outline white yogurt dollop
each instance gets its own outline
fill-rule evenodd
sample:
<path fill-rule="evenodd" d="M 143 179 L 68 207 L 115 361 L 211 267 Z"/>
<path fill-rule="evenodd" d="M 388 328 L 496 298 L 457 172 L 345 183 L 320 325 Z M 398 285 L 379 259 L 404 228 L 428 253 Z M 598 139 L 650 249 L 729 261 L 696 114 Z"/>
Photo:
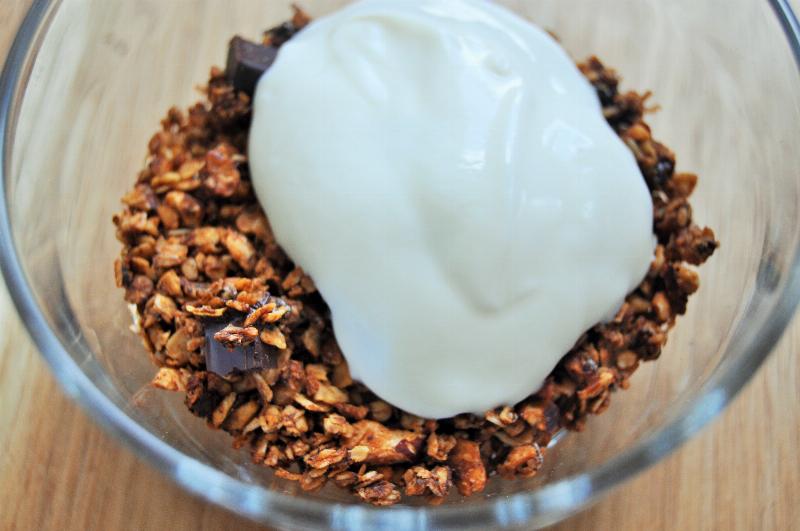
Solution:
<path fill-rule="evenodd" d="M 563 49 L 545 32 L 500 7 L 482 0 L 365 0 L 312 23 L 282 48 L 277 59 L 258 84 L 248 154 L 254 185 L 279 242 L 293 260 L 310 274 L 330 308 L 336 335 L 353 375 L 386 401 L 423 417 L 443 417 L 515 403 L 534 391 L 585 330 L 611 316 L 646 273 L 654 251 L 651 198 L 633 156 L 604 120 L 597 96 Z"/>

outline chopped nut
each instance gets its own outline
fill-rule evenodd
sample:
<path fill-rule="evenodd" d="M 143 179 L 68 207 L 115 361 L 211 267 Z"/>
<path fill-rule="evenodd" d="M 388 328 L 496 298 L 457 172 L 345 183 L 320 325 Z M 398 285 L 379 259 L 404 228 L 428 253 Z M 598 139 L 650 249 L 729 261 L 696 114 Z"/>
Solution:
<path fill-rule="evenodd" d="M 436 497 L 443 497 L 447 495 L 452 484 L 450 468 L 443 466 L 437 466 L 433 470 L 429 470 L 421 466 L 414 466 L 406 471 L 403 477 L 405 484 L 405 493 L 410 496 L 418 496 L 426 494 L 426 493 Z"/>
<path fill-rule="evenodd" d="M 168 243 L 163 241 L 156 246 L 156 254 L 153 260 L 153 266 L 164 269 L 180 265 L 187 257 L 188 253 L 188 249 L 185 245 L 177 243 Z"/>
<path fill-rule="evenodd" d="M 197 281 L 199 274 L 199 272 L 196 261 L 193 257 L 190 257 L 181 264 L 181 271 L 186 280 L 193 281 Z"/>
<path fill-rule="evenodd" d="M 221 239 L 219 229 L 215 227 L 200 227 L 194 229 L 188 236 L 187 241 L 187 245 L 194 248 L 203 253 L 212 254 L 220 252 L 219 244 Z"/>
<path fill-rule="evenodd" d="M 204 185 L 210 190 L 212 194 L 223 197 L 230 197 L 234 195 L 239 186 L 241 179 L 234 156 L 236 152 L 234 148 L 228 144 L 223 143 L 208 152 L 206 156 Z"/>
<path fill-rule="evenodd" d="M 181 297 L 183 294 L 181 289 L 180 280 L 175 270 L 170 269 L 162 275 L 158 282 L 158 289 L 173 297 Z"/>
<path fill-rule="evenodd" d="M 605 367 L 601 367 L 598 372 L 596 378 L 592 380 L 590 384 L 577 392 L 577 396 L 581 399 L 586 399 L 596 397 L 614 383 L 615 379 L 613 372 Z"/>
<path fill-rule="evenodd" d="M 533 403 L 529 403 L 522 406 L 520 410 L 520 415 L 528 425 L 543 433 L 555 433 L 560 427 L 560 412 L 558 407 L 550 401 L 538 400 Z"/>
<path fill-rule="evenodd" d="M 237 347 L 246 345 L 252 343 L 258 336 L 258 330 L 254 327 L 248 327 L 244 328 L 233 325 L 228 325 L 214 335 L 214 339 L 227 347 L 232 349 Z"/>
<path fill-rule="evenodd" d="M 383 479 L 384 479 L 384 475 L 377 470 L 372 470 L 366 471 L 366 465 L 362 465 L 357 476 L 358 487 L 362 487 L 373 484 Z"/>
<path fill-rule="evenodd" d="M 199 202 L 189 193 L 181 191 L 169 191 L 165 197 L 165 203 L 170 207 L 179 213 L 181 219 L 184 226 L 190 227 L 194 227 L 200 224 L 203 216 L 203 209 Z"/>
<path fill-rule="evenodd" d="M 134 304 L 142 304 L 149 298 L 153 291 L 153 281 L 147 277 L 142 275 L 136 275 L 126 290 L 125 299 L 128 302 Z"/>
<path fill-rule="evenodd" d="M 189 376 L 174 368 L 163 367 L 158 370 L 151 383 L 155 387 L 172 391 L 185 391 L 188 378 Z"/>
<path fill-rule="evenodd" d="M 120 240 L 124 242 L 126 237 L 133 236 L 137 234 L 144 233 L 154 236 L 158 236 L 158 230 L 159 218 L 148 218 L 146 212 L 124 212 L 114 217 L 114 222 L 118 228 L 118 236 Z"/>
<path fill-rule="evenodd" d="M 157 199 L 150 186 L 143 184 L 137 184 L 133 189 L 122 197 L 122 202 L 132 208 L 144 211 L 150 211 L 157 207 Z"/>
<path fill-rule="evenodd" d="M 178 364 L 182 365 L 188 362 L 191 354 L 188 348 L 188 342 L 192 337 L 186 329 L 187 328 L 179 328 L 172 334 L 166 344 L 166 354 Z"/>
<path fill-rule="evenodd" d="M 244 209 L 238 216 L 235 222 L 236 227 L 241 233 L 253 235 L 258 239 L 264 242 L 271 242 L 273 238 L 267 219 L 262 210 L 256 206 Z"/>
<path fill-rule="evenodd" d="M 170 298 L 157 292 L 150 300 L 149 304 L 149 308 L 162 319 L 167 323 L 172 323 L 178 311 L 174 301 Z"/>
<path fill-rule="evenodd" d="M 652 307 L 659 322 L 667 322 L 671 320 L 672 316 L 669 302 L 666 296 L 662 291 L 655 294 L 652 300 Z"/>
<path fill-rule="evenodd" d="M 153 270 L 148 259 L 138 256 L 132 256 L 130 259 L 130 267 L 135 273 L 139 273 L 152 279 L 154 277 Z"/>
<path fill-rule="evenodd" d="M 463 496 L 469 496 L 475 493 L 483 491 L 486 483 L 486 471 L 480 455 L 480 448 L 476 442 L 463 439 L 458 439 L 448 459 L 448 463 L 452 468 L 456 487 Z"/>
<path fill-rule="evenodd" d="M 427 438 L 426 454 L 433 459 L 437 461 L 446 461 L 450 452 L 452 451 L 456 444 L 456 438 L 451 435 L 441 435 L 433 433 Z"/>
<path fill-rule="evenodd" d="M 348 401 L 348 397 L 346 393 L 334 386 L 326 383 L 320 383 L 319 388 L 313 396 L 314 401 L 335 405 L 340 403 L 344 403 Z"/>
<path fill-rule="evenodd" d="M 513 448 L 503 463 L 498 467 L 498 471 L 503 477 L 512 478 L 519 476 L 524 477 L 532 477 L 541 468 L 543 461 L 543 455 L 541 450 L 536 443 L 526 446 L 520 446 Z"/>
<path fill-rule="evenodd" d="M 263 431 L 267 433 L 271 433 L 277 431 L 281 426 L 283 417 L 282 415 L 282 411 L 278 406 L 270 405 L 265 408 L 259 418 L 260 418 Z"/>
<path fill-rule="evenodd" d="M 417 455 L 425 440 L 423 435 L 409 431 L 399 430 L 392 430 L 374 421 L 362 420 L 353 424 L 354 435 L 345 439 L 345 447 L 350 448 L 361 445 L 366 446 L 369 450 L 369 456 L 366 463 L 384 465 L 411 461 Z"/>
<path fill-rule="evenodd" d="M 313 380 L 317 382 L 328 382 L 327 371 L 326 366 L 319 364 L 307 364 L 305 367 L 306 376 L 307 380 Z M 313 391 L 316 392 L 316 387 Z"/>
<path fill-rule="evenodd" d="M 518 416 L 511 407 L 505 406 L 500 412 L 490 411 L 486 412 L 485 416 L 486 420 L 497 426 L 503 427 L 512 424 L 517 420 Z"/>
<path fill-rule="evenodd" d="M 228 268 L 228 264 L 226 262 L 225 257 L 220 257 L 213 255 L 209 255 L 204 257 L 203 266 L 203 271 L 207 277 L 213 280 L 219 280 L 223 279 Z"/>
<path fill-rule="evenodd" d="M 171 335 L 169 331 L 162 328 L 157 324 L 153 324 L 145 329 L 148 338 L 151 343 L 153 348 L 157 353 L 161 353 L 164 349 Z M 173 363 L 170 365 L 179 365 L 182 363 Z"/>
<path fill-rule="evenodd" d="M 283 410 L 281 418 L 281 423 L 284 430 L 289 435 L 299 436 L 309 430 L 309 426 L 303 411 L 295 408 L 291 405 L 287 405 Z"/>

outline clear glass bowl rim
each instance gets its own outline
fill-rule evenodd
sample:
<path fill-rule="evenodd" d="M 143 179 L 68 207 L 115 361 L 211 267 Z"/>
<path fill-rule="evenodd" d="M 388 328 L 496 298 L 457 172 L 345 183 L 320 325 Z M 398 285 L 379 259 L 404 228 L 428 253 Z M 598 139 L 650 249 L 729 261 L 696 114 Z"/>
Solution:
<path fill-rule="evenodd" d="M 295 527 L 372 528 L 483 528 L 509 525 L 546 526 L 570 515 L 672 452 L 724 409 L 768 356 L 789 323 L 800 298 L 800 247 L 796 247 L 785 287 L 774 304 L 764 326 L 745 342 L 729 347 L 738 353 L 725 370 L 716 372 L 704 385 L 696 400 L 685 408 L 683 415 L 623 453 L 594 469 L 568 477 L 534 491 L 469 504 L 434 507 L 396 507 L 381 509 L 358 505 L 338 505 L 285 494 L 242 482 L 181 453 L 132 420 L 95 386 L 75 362 L 49 325 L 36 303 L 13 242 L 8 206 L 8 187 L 13 137 L 26 84 L 43 39 L 62 0 L 34 0 L 17 33 L 0 75 L 0 189 L 0 265 L 12 299 L 31 337 L 66 393 L 103 426 L 157 469 L 164 470 L 171 479 L 193 494 L 257 521 Z M 800 24 L 787 0 L 767 0 L 785 34 L 796 64 L 800 70 Z"/>

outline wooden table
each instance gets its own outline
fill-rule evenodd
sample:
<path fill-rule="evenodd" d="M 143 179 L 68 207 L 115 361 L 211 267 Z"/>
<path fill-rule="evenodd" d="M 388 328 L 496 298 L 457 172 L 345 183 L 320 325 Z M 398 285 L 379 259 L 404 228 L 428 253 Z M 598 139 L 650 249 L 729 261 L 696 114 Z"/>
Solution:
<path fill-rule="evenodd" d="M 22 327 L 0 283 L 0 434 L 0 529 L 50 529 L 99 530 L 122 529 L 254 529 L 258 526 L 188 495 L 111 438 L 62 393 Z M 651 529 L 800 529 L 800 465 L 797 454 L 800 444 L 800 318 L 795 320 L 773 355 L 731 407 L 709 428 L 670 457 L 622 487 L 590 509 L 561 524 L 557 529 L 609 529 L 628 530 Z M 30 0 L 0 0 L 0 57 L 3 57 Z"/>

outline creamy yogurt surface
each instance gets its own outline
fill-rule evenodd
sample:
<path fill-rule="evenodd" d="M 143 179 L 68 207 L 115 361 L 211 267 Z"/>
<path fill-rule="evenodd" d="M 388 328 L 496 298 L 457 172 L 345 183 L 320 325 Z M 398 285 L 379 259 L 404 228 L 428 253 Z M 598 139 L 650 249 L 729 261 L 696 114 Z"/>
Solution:
<path fill-rule="evenodd" d="M 331 310 L 335 333 L 353 376 L 391 404 L 420 416 L 440 418 L 517 402 L 537 390 L 549 373 L 585 330 L 610 317 L 647 273 L 654 248 L 651 197 L 633 156 L 605 121 L 597 96 L 565 51 L 545 32 L 499 6 L 483 0 L 363 0 L 311 24 L 281 48 L 275 63 L 258 81 L 249 144 L 249 157 L 253 184 L 277 238 L 290 257 L 311 276 Z"/>

